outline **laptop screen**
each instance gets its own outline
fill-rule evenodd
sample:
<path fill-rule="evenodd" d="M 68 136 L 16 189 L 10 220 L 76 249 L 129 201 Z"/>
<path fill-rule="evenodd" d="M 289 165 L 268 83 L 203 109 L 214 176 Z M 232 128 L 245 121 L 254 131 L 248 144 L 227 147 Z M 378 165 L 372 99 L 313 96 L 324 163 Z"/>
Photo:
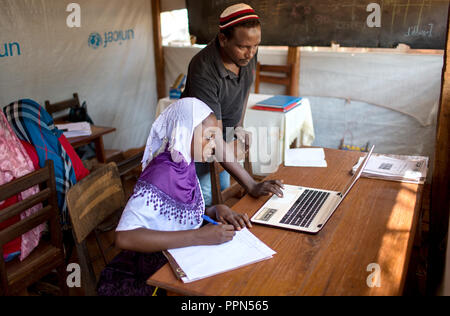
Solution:
<path fill-rule="evenodd" d="M 367 165 L 371 156 L 372 156 L 375 146 L 372 146 L 371 150 L 370 151 L 367 155 L 363 162 L 357 170 L 352 178 L 345 188 L 343 192 L 344 192 L 342 198 L 346 198 L 344 197 L 349 193 L 351 189 L 359 178 L 360 178 L 363 171 Z"/>

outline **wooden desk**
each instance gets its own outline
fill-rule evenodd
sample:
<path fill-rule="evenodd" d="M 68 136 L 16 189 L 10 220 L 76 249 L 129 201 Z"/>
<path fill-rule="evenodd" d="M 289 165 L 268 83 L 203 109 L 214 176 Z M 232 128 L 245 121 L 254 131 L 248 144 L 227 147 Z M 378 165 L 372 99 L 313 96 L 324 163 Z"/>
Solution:
<path fill-rule="evenodd" d="M 272 259 L 189 284 L 184 284 L 176 279 L 170 267 L 166 265 L 148 280 L 148 284 L 155 285 L 173 292 L 185 295 L 228 296 L 252 296 L 339 295 L 402 295 L 415 234 L 418 223 L 423 186 L 361 178 L 319 234 L 311 235 L 263 226 L 255 225 L 251 232 L 278 253 Z M 350 179 L 349 171 L 361 154 L 357 153 L 333 150 L 326 150 L 327 168 L 294 168 L 282 167 L 268 179 L 283 179 L 286 184 L 300 185 L 341 191 Z M 267 198 L 254 199 L 246 195 L 233 209 L 251 216 L 266 202 Z M 368 266 L 373 263 L 379 264 L 381 271 L 381 288 L 370 288 L 367 284 L 367 279 L 373 271 L 367 271 Z"/>
<path fill-rule="evenodd" d="M 77 148 L 91 143 L 95 144 L 97 159 L 100 163 L 106 163 L 106 159 L 103 141 L 103 135 L 117 131 L 116 128 L 110 127 L 104 127 L 91 125 L 92 134 L 89 136 L 84 136 L 72 138 L 68 138 L 69 143 L 75 148 Z"/>

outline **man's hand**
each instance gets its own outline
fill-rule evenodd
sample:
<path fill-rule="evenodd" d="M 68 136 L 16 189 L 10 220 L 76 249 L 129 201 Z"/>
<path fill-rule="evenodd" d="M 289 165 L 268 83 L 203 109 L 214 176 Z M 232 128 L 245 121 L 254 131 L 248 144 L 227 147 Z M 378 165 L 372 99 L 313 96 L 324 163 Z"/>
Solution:
<path fill-rule="evenodd" d="M 248 136 L 249 141 L 248 145 L 249 149 L 252 143 L 252 133 L 245 130 L 244 129 L 244 128 L 239 126 L 235 128 L 235 135 L 238 141 L 242 143 L 243 144 L 245 144 L 245 139 L 247 134 Z"/>
<path fill-rule="evenodd" d="M 237 139 L 234 144 L 235 148 L 234 149 L 235 154 L 236 152 L 235 158 L 236 156 L 237 161 L 241 161 L 245 160 L 245 156 L 247 152 L 250 148 L 252 141 L 252 133 L 244 130 L 242 127 L 236 127 L 235 130 L 235 135 Z M 248 138 L 248 144 L 246 144 L 246 138 Z"/>
<path fill-rule="evenodd" d="M 266 181 L 258 183 L 256 183 L 251 189 L 250 187 L 249 194 L 253 197 L 258 198 L 262 196 L 266 196 L 270 194 L 274 194 L 281 198 L 284 196 L 282 191 L 284 188 L 284 186 L 282 182 L 278 180 L 269 180 L 271 181 Z"/>
<path fill-rule="evenodd" d="M 245 144 L 241 142 L 238 140 L 237 140 L 233 142 L 235 155 L 235 158 L 237 162 L 244 161 L 245 159 L 246 152 L 245 148 Z"/>

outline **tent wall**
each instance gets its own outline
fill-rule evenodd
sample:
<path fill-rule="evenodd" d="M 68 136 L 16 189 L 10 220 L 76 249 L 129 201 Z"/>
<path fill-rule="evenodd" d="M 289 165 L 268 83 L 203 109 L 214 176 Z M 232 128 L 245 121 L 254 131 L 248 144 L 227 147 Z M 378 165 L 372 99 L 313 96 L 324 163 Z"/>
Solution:
<path fill-rule="evenodd" d="M 450 201 L 450 123 L 450 30 L 449 27 L 447 37 L 447 47 L 445 53 L 445 57 L 444 70 L 442 76 L 442 92 L 438 118 L 438 124 L 436 142 L 436 155 L 434 163 L 434 169 L 431 193 L 430 228 L 430 240 L 429 259 L 427 277 L 429 292 L 434 291 L 442 280 L 442 275 L 445 271 L 445 277 L 444 281 L 448 283 L 450 272 L 450 260 L 445 261 L 446 254 L 444 249 L 449 246 L 447 241 L 449 237 L 448 233 L 449 227 Z M 449 283 L 444 284 L 446 293 L 449 291 Z"/>
<path fill-rule="evenodd" d="M 450 246 L 449 248 L 450 242 L 450 235 L 448 236 L 447 245 L 446 257 L 445 266 L 445 271 L 440 290 L 439 290 L 438 294 L 444 296 L 450 296 Z M 450 228 L 450 224 L 449 222 L 449 226 Z M 450 214 L 450 209 L 449 212 Z"/>
<path fill-rule="evenodd" d="M 426 155 L 432 158 L 434 154 L 437 109 L 439 104 L 443 58 L 442 54 L 415 54 L 399 53 L 394 51 L 362 53 L 327 51 L 312 51 L 305 48 L 301 53 L 300 79 L 299 88 L 301 96 L 310 98 L 316 134 L 316 146 L 337 148 L 344 136 L 347 144 L 361 146 L 369 142 L 377 145 L 377 152 L 400 154 Z M 201 47 L 164 47 L 166 66 L 165 71 L 167 90 L 180 73 L 186 73 L 191 58 L 200 51 Z M 261 47 L 258 56 L 259 62 L 267 64 L 286 64 L 287 56 L 287 48 L 279 47 L 275 48 Z M 260 93 L 275 94 L 285 94 L 284 87 L 262 83 Z"/>
<path fill-rule="evenodd" d="M 45 100 L 56 102 L 71 98 L 73 93 L 78 92 L 81 100 L 87 102 L 89 114 L 97 125 L 114 126 L 118 131 L 104 138 L 106 148 L 127 149 L 144 145 L 153 120 L 157 101 L 152 25 L 151 3 L 147 0 L 124 1 L 120 0 L 78 0 L 81 10 L 81 27 L 69 28 L 66 22 L 71 12 L 66 12 L 69 2 L 57 0 L 0 0 L 0 57 L 0 88 L 0 105 L 4 106 L 19 99 L 31 98 L 43 105 Z"/>

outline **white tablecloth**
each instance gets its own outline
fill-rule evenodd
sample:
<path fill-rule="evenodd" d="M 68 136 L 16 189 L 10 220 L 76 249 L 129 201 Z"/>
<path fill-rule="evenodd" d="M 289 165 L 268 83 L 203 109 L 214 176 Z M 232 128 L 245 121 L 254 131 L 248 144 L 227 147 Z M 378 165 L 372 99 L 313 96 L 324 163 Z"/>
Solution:
<path fill-rule="evenodd" d="M 251 94 L 249 99 L 248 106 L 244 122 L 244 128 L 253 133 L 252 146 L 250 150 L 250 156 L 254 173 L 258 175 L 267 175 L 277 171 L 278 168 L 284 161 L 285 152 L 296 139 L 296 147 L 305 146 L 310 146 L 314 142 L 315 136 L 311 109 L 310 104 L 308 99 L 303 99 L 301 105 L 286 113 L 256 110 L 251 109 L 256 103 L 272 96 L 273 95 Z"/>
<path fill-rule="evenodd" d="M 310 104 L 308 99 L 303 99 L 301 105 L 287 113 L 256 110 L 251 109 L 256 103 L 272 96 L 273 95 L 251 94 L 249 100 L 244 122 L 244 128 L 248 131 L 252 132 L 252 145 L 250 151 L 250 157 L 252 164 L 254 174 L 259 175 L 267 175 L 277 171 L 278 167 L 284 162 L 284 153 L 296 139 L 296 146 L 310 146 L 314 142 L 315 136 L 311 109 Z M 167 97 L 159 100 L 156 112 L 156 118 L 171 104 L 177 100 L 172 100 Z"/>

